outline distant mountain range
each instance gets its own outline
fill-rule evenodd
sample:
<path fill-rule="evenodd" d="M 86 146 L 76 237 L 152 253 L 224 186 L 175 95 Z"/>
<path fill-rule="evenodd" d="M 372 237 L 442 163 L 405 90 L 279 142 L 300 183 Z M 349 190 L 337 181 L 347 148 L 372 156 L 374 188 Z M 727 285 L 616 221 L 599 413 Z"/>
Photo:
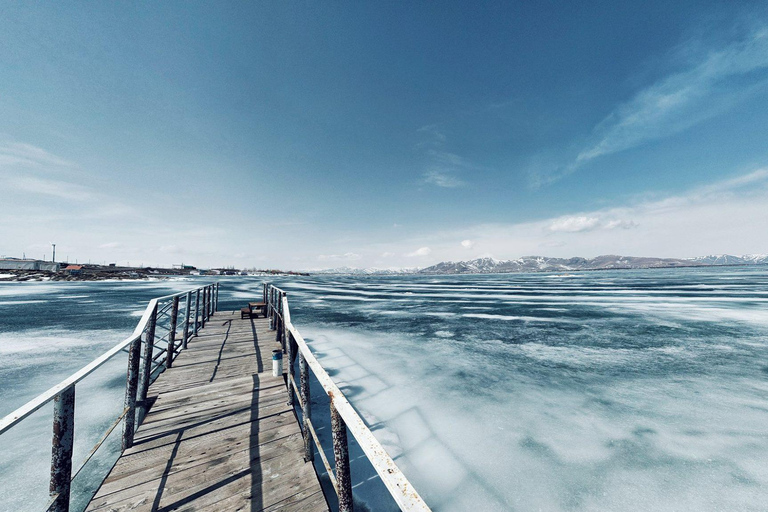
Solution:
<path fill-rule="evenodd" d="M 695 266 L 716 265 L 768 264 L 768 255 L 748 255 L 744 256 L 722 255 L 715 255 L 686 259 L 620 256 L 614 255 L 604 255 L 593 258 L 552 258 L 537 256 L 524 257 L 512 260 L 500 261 L 490 258 L 481 258 L 469 261 L 455 262 L 444 262 L 422 269 L 418 273 L 431 274 L 489 273 L 523 272 L 570 271 L 608 269 L 633 269 L 687 267 Z"/>
<path fill-rule="evenodd" d="M 472 260 L 455 262 L 444 262 L 422 269 L 384 269 L 370 268 L 362 269 L 346 267 L 311 272 L 315 274 L 387 275 L 402 274 L 465 274 L 568 271 L 611 269 L 634 269 L 734 265 L 768 264 L 768 254 L 757 254 L 737 256 L 722 254 L 683 259 L 605 255 L 592 258 L 553 258 L 538 256 L 530 256 L 509 260 L 496 260 L 492 258 L 480 258 Z"/>

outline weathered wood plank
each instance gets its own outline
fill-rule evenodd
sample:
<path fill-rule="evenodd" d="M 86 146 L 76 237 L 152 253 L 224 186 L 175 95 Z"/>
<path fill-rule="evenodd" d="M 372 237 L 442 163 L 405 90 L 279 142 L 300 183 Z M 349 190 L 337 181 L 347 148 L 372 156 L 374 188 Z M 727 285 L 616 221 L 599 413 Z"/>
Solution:
<path fill-rule="evenodd" d="M 136 434 L 133 446 L 124 452 L 88 506 L 87 511 L 145 510 L 222 511 L 249 510 L 328 511 L 327 504 L 312 464 L 304 462 L 301 430 L 294 413 L 282 377 L 271 377 L 271 351 L 280 345 L 274 341 L 276 334 L 268 329 L 268 319 L 241 319 L 236 312 L 216 312 L 207 319 L 205 327 L 188 341 L 188 349 L 181 352 L 167 370 L 150 387 L 148 395 L 155 402 Z"/>

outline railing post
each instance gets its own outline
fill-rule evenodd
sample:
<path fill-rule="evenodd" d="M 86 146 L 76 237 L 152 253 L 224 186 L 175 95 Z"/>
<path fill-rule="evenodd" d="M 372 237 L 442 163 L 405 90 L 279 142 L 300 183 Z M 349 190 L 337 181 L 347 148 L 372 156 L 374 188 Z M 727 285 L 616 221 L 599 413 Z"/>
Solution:
<path fill-rule="evenodd" d="M 292 409 L 295 405 L 295 391 L 292 382 L 295 382 L 294 359 L 294 352 L 293 348 L 294 340 L 293 335 L 289 330 L 287 337 L 286 350 L 288 371 L 287 374 L 287 386 L 289 394 L 289 404 Z"/>
<path fill-rule="evenodd" d="M 131 342 L 129 349 L 127 375 L 126 390 L 124 405 L 127 410 L 123 426 L 122 445 L 123 450 L 130 448 L 133 444 L 135 430 L 137 390 L 139 377 L 139 369 L 141 342 L 141 337 L 139 336 Z"/>
<path fill-rule="evenodd" d="M 269 321 L 270 319 L 269 326 L 270 330 L 274 329 L 274 317 L 275 319 L 273 297 L 274 295 L 272 286 L 269 287 L 268 294 L 268 303 Z"/>
<path fill-rule="evenodd" d="M 69 508 L 72 466 L 72 457 L 74 438 L 75 387 L 74 383 L 54 398 L 54 410 L 52 448 L 51 473 L 49 490 L 51 497 L 56 497 L 49 510 L 56 512 L 68 512 Z"/>
<path fill-rule="evenodd" d="M 194 335 L 197 336 L 198 334 L 199 325 L 200 303 L 200 291 L 199 287 L 196 291 L 195 311 L 194 328 Z"/>
<path fill-rule="evenodd" d="M 263 302 L 267 303 L 267 288 L 268 284 L 265 282 L 261 284 L 263 284 Z"/>
<path fill-rule="evenodd" d="M 200 325 L 201 328 L 204 328 L 206 321 L 206 316 L 207 304 L 206 300 L 207 294 L 207 287 L 203 287 L 202 292 L 202 307 Z"/>
<path fill-rule="evenodd" d="M 302 405 L 302 432 L 304 443 L 304 457 L 305 461 L 314 461 L 314 452 L 312 446 L 311 434 L 309 428 L 311 417 L 310 388 L 309 383 L 309 371 L 308 364 L 303 354 L 299 351 L 300 381 L 300 389 Z"/>
<path fill-rule="evenodd" d="M 146 400 L 151 372 L 157 315 L 157 305 L 156 303 L 151 315 L 142 352 L 142 361 L 143 365 L 141 369 L 137 400 L 140 410 L 139 425 L 147 413 L 147 405 Z"/>
<path fill-rule="evenodd" d="M 182 349 L 187 349 L 188 344 L 189 332 L 190 311 L 191 299 L 191 291 L 187 292 L 185 300 L 185 321 L 183 335 Z"/>
<path fill-rule="evenodd" d="M 220 283 L 217 282 L 215 286 L 216 291 L 215 295 L 214 312 L 218 312 L 219 302 Z"/>
<path fill-rule="evenodd" d="M 282 292 L 277 292 L 276 294 L 278 317 L 277 315 L 275 327 L 276 332 L 275 337 L 275 341 L 282 343 L 281 338 L 282 331 L 282 327 L 284 323 L 282 315 Z M 284 350 L 284 344 L 283 347 Z"/>
<path fill-rule="evenodd" d="M 335 473 L 337 485 L 339 508 L 339 512 L 352 512 L 353 504 L 348 447 L 347 432 L 346 425 L 336 409 L 333 402 L 333 396 L 331 396 L 331 401 L 330 405 L 332 434 L 335 463 Z"/>
<path fill-rule="evenodd" d="M 211 284 L 213 285 L 210 285 L 210 289 L 209 308 L 210 314 L 209 317 L 213 315 L 215 311 L 215 285 Z"/>
<path fill-rule="evenodd" d="M 175 342 L 177 323 L 179 304 L 179 298 L 178 295 L 173 297 L 172 308 L 170 322 L 170 329 L 168 337 L 167 351 L 166 364 L 166 368 L 171 368 L 175 352 Z"/>

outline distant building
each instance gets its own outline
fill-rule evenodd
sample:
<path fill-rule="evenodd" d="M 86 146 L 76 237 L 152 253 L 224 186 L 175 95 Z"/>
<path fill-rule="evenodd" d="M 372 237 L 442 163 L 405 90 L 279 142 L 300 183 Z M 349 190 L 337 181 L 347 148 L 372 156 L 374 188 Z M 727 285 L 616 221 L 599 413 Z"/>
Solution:
<path fill-rule="evenodd" d="M 26 270 L 43 271 L 58 272 L 61 266 L 57 263 L 38 260 L 11 258 L 2 258 L 0 261 L 0 270 Z"/>
<path fill-rule="evenodd" d="M 79 265 L 68 265 L 64 270 L 70 274 L 68 275 L 81 275 L 82 273 L 83 266 Z"/>

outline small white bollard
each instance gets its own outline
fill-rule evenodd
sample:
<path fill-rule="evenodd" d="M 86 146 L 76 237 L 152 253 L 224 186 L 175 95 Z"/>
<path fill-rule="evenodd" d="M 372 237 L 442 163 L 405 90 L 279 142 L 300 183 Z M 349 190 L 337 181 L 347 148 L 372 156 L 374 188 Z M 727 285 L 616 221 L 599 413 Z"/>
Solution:
<path fill-rule="evenodd" d="M 282 356 L 283 358 L 282 350 L 277 349 L 272 351 L 272 375 L 275 377 L 282 377 L 283 373 L 283 363 Z"/>

